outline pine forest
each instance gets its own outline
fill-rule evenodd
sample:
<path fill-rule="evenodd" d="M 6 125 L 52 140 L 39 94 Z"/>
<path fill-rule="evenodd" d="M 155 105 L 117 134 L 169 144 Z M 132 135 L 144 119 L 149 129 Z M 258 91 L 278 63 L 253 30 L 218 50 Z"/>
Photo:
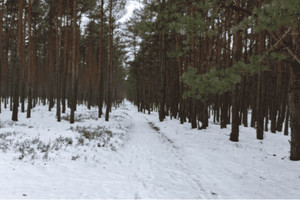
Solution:
<path fill-rule="evenodd" d="M 7 176 L 0 183 L 0 198 L 191 198 L 195 199 L 214 198 L 299 198 L 300 172 L 300 0 L 91 0 L 0 0 L 0 161 L 0 177 Z M 41 185 L 36 176 L 41 176 L 47 185 Z M 46 172 L 38 174 L 42 167 Z M 62 172 L 72 167 L 71 171 Z"/>

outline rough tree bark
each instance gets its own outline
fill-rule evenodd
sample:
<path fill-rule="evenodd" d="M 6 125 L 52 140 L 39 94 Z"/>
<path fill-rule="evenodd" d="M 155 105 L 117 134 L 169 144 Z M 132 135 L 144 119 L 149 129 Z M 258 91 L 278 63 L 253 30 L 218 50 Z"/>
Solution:
<path fill-rule="evenodd" d="M 73 0 L 73 5 L 72 24 L 72 61 L 71 80 L 71 85 L 70 110 L 71 110 L 70 117 L 70 122 L 72 125 L 75 121 L 75 117 L 76 99 L 76 67 L 77 63 L 76 52 L 76 30 L 77 22 L 76 24 L 77 10 L 77 0 Z"/>
<path fill-rule="evenodd" d="M 28 5 L 28 37 L 29 43 L 28 56 L 28 81 L 27 79 L 28 85 L 28 96 L 27 113 L 27 118 L 29 118 L 31 117 L 32 99 L 32 80 L 31 72 L 32 62 L 32 17 L 31 12 L 32 8 L 32 4 L 31 0 L 29 0 Z"/>
<path fill-rule="evenodd" d="M 160 69 L 161 81 L 160 92 L 160 96 L 159 115 L 159 120 L 162 121 L 164 120 L 166 115 L 165 110 L 166 91 L 166 78 L 165 53 L 165 31 L 163 26 L 160 35 Z M 162 13 L 163 17 L 162 20 L 164 20 L 165 10 L 164 12 L 165 6 L 165 0 L 162 0 Z"/>
<path fill-rule="evenodd" d="M 103 60 L 104 62 L 103 55 L 103 41 L 104 23 L 104 0 L 101 0 L 100 15 L 100 21 L 101 19 L 100 25 L 99 50 L 98 66 L 99 74 L 99 88 L 98 105 L 98 116 L 100 119 L 103 113 L 102 111 L 103 103 L 103 69 L 102 71 L 103 65 Z"/>
<path fill-rule="evenodd" d="M 109 121 L 109 113 L 111 109 L 112 103 L 113 82 L 113 29 L 112 14 L 112 10 L 113 4 L 112 0 L 110 0 L 109 5 L 109 39 L 108 37 L 109 43 L 109 63 L 108 76 L 107 101 L 106 113 L 105 117 L 105 121 Z"/>
<path fill-rule="evenodd" d="M 239 140 L 239 126 L 240 122 L 239 117 L 239 84 L 237 84 L 234 89 L 232 97 L 232 122 L 230 138 L 231 141 L 236 142 Z M 242 46 L 242 39 L 240 35 L 240 31 L 239 31 L 234 34 L 233 45 L 233 64 L 240 60 L 241 56 Z M 234 16 L 235 14 L 234 23 L 236 27 L 240 21 L 241 16 L 239 12 L 235 11 Z M 240 8 L 240 0 L 236 0 L 236 7 Z"/>
<path fill-rule="evenodd" d="M 298 27 L 293 30 L 294 35 L 293 33 L 292 43 L 296 53 L 293 53 L 291 49 L 287 46 L 287 50 L 291 55 L 294 61 L 290 67 L 290 79 L 289 96 L 288 94 L 289 100 L 290 123 L 291 131 L 291 142 L 290 159 L 296 161 L 300 160 L 300 60 L 298 56 L 300 52 L 299 46 L 300 42 L 299 29 L 299 24 Z"/>
<path fill-rule="evenodd" d="M 14 84 L 13 101 L 13 105 L 12 120 L 14 121 L 18 121 L 18 117 L 19 97 L 19 79 L 21 63 L 22 39 L 23 25 L 22 27 L 23 15 L 24 0 L 19 0 L 18 5 L 18 15 L 17 34 L 17 43 L 16 62 L 14 74 Z"/>
<path fill-rule="evenodd" d="M 0 114 L 1 112 L 2 102 L 1 98 L 2 100 L 2 90 L 1 92 L 2 84 L 2 69 L 4 64 L 4 60 L 3 55 L 4 57 L 3 46 L 3 22 L 4 6 L 4 0 L 1 0 L 1 4 L 0 17 Z"/>
<path fill-rule="evenodd" d="M 61 0 L 59 0 L 58 5 L 58 11 L 56 17 L 56 59 L 55 63 L 56 73 L 57 91 L 57 111 L 56 113 L 57 117 L 57 121 L 60 122 L 61 120 L 61 72 L 62 74 L 61 64 L 60 59 L 61 61 L 61 47 L 60 49 L 61 43 L 61 39 L 62 21 L 62 6 L 63 1 Z"/>

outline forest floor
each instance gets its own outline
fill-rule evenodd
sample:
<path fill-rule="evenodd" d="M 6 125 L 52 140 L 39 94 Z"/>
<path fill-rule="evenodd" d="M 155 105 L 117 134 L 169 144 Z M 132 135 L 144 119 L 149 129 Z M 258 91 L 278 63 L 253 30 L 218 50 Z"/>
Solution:
<path fill-rule="evenodd" d="M 221 130 L 218 125 L 211 122 L 207 130 L 193 130 L 188 123 L 181 125 L 178 120 L 167 119 L 163 122 L 159 122 L 157 113 L 147 114 L 138 113 L 136 108 L 126 100 L 118 109 L 113 109 L 109 122 L 97 118 L 97 108 L 87 109 L 83 106 L 78 106 L 75 124 L 70 125 L 68 121 L 69 115 L 64 113 L 62 123 L 56 123 L 55 108 L 50 113 L 45 106 L 38 106 L 32 110 L 32 118 L 26 119 L 26 113 L 19 113 L 19 122 L 11 122 L 11 112 L 5 108 L 0 115 L 0 198 L 15 198 L 33 199 L 48 198 L 127 198 L 131 199 L 144 198 L 210 198 L 214 199 L 225 198 L 285 198 L 300 198 L 300 162 L 293 162 L 289 160 L 289 142 L 290 136 L 283 136 L 282 132 L 275 134 L 267 132 L 263 141 L 256 140 L 255 129 L 240 127 L 240 142 L 234 143 L 229 141 L 230 127 Z"/>

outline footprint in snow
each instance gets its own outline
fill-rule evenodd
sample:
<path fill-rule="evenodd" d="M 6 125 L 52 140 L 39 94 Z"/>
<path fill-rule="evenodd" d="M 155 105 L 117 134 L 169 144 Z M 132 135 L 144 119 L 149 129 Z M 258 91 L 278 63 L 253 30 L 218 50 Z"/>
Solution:
<path fill-rule="evenodd" d="M 213 192 L 210 193 L 214 196 L 217 196 L 217 193 Z"/>

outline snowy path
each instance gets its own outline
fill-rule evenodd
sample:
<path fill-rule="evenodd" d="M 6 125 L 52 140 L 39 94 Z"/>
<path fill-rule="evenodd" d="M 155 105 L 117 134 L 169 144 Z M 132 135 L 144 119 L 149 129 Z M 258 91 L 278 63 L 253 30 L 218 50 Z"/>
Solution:
<path fill-rule="evenodd" d="M 211 197 L 211 193 L 206 192 L 201 184 L 199 176 L 193 172 L 185 162 L 184 158 L 179 154 L 180 149 L 172 143 L 172 141 L 151 126 L 151 122 L 148 121 L 143 114 L 139 114 L 132 112 L 130 115 L 134 121 L 132 121 L 133 125 L 131 136 L 132 137 L 130 142 L 123 151 L 120 151 L 120 161 L 124 163 L 124 165 L 138 185 L 134 186 L 136 188 L 135 197 L 142 198 L 159 198 L 163 197 L 174 198 L 206 198 Z"/>
<path fill-rule="evenodd" d="M 11 159 L 14 154 L 2 154 L 5 158 L 0 161 L 0 198 L 203 198 L 213 197 L 211 192 L 205 190 L 198 175 L 194 173 L 181 154 L 181 150 L 171 140 L 161 133 L 145 115 L 137 112 L 133 105 L 127 103 L 117 110 L 117 112 L 112 117 L 112 122 L 104 124 L 112 129 L 117 130 L 120 124 L 114 124 L 114 121 L 123 123 L 122 120 L 129 121 L 131 127 L 128 131 L 128 141 L 116 151 L 102 151 L 100 155 L 97 155 L 87 147 L 77 147 L 71 150 L 66 151 L 72 155 L 80 155 L 81 159 L 74 161 L 68 159 L 69 154 L 60 151 L 61 157 L 57 157 L 52 160 L 44 162 L 39 160 L 26 162 Z M 69 130 L 69 125 L 63 122 L 62 127 L 53 126 L 50 122 L 54 120 L 50 118 L 45 118 L 43 124 L 37 123 L 33 120 L 28 122 L 27 126 L 37 127 L 35 131 L 30 128 L 30 132 L 32 139 L 41 130 L 48 129 L 48 132 L 42 132 L 42 137 L 50 138 L 58 132 L 62 133 Z M 24 122 L 18 131 L 18 126 L 12 129 L 20 132 L 24 131 Z M 90 152 L 90 157 L 79 153 L 83 151 Z M 48 117 L 53 117 L 52 112 Z M 47 112 L 41 115 L 45 116 Z"/>

